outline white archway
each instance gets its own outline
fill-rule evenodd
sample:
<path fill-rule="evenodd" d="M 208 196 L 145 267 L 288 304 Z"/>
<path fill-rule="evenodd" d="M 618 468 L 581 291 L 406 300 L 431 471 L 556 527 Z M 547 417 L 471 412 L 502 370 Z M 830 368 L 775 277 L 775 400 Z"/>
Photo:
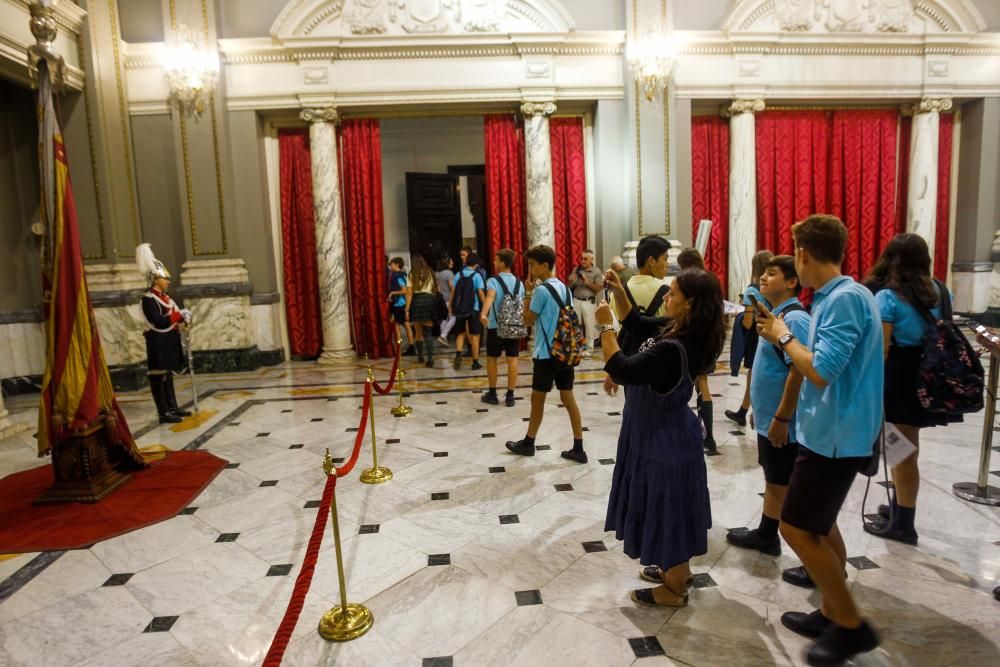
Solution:
<path fill-rule="evenodd" d="M 281 40 L 292 38 L 354 38 L 394 36 L 420 36 L 507 33 L 565 33 L 576 29 L 573 19 L 557 0 L 404 0 L 400 3 L 393 0 L 291 0 L 277 17 L 270 30 L 271 35 Z"/>

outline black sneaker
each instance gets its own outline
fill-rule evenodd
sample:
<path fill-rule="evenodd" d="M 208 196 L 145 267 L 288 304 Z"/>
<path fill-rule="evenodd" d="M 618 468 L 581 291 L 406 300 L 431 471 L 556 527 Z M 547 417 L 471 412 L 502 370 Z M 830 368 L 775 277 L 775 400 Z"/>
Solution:
<path fill-rule="evenodd" d="M 993 590 L 993 594 L 996 600 L 1000 602 L 1000 586 L 999 586 Z"/>
<path fill-rule="evenodd" d="M 497 394 L 493 391 L 489 391 L 482 394 L 481 398 L 481 402 L 486 403 L 492 405 L 499 405 L 499 400 Z"/>
<path fill-rule="evenodd" d="M 819 609 L 810 613 L 800 612 L 787 612 L 781 615 L 781 620 L 782 624 L 791 631 L 803 636 L 814 639 L 819 638 L 833 623 L 824 616 Z"/>
<path fill-rule="evenodd" d="M 882 518 L 878 518 L 871 521 L 864 521 L 864 530 L 868 533 L 886 539 L 900 542 L 912 546 L 916 546 L 918 542 L 918 533 L 914 530 L 905 530 L 894 526 L 890 520 Z"/>
<path fill-rule="evenodd" d="M 506 444 L 506 448 L 514 454 L 525 456 L 535 456 L 535 445 L 531 444 L 527 444 L 524 440 L 519 441 L 508 441 Z"/>
<path fill-rule="evenodd" d="M 571 450 L 562 451 L 561 456 L 566 459 L 574 461 L 581 464 L 586 464 L 588 461 L 588 457 L 585 451 L 581 450 L 579 451 L 571 449 Z"/>
<path fill-rule="evenodd" d="M 716 442 L 713 437 L 706 437 L 703 444 L 704 450 L 707 455 L 715 455 L 719 453 Z"/>
<path fill-rule="evenodd" d="M 729 419 L 737 424 L 741 427 L 746 427 L 746 412 L 740 411 L 725 410 L 724 415 Z"/>
<path fill-rule="evenodd" d="M 426 369 L 427 368 L 434 368 L 435 366 L 433 361 L 428 359 L 425 364 Z"/>
<path fill-rule="evenodd" d="M 505 398 L 505 403 L 506 407 L 515 407 L 515 396 L 513 391 L 507 391 Z"/>
<path fill-rule="evenodd" d="M 847 629 L 831 623 L 829 626 L 809 649 L 806 656 L 807 664 L 813 667 L 823 667 L 843 664 L 858 654 L 871 651 L 878 647 L 880 640 L 878 636 L 868 623 L 864 619 L 857 629 Z"/>
<path fill-rule="evenodd" d="M 482 367 L 478 359 L 473 359 L 471 366 L 471 370 L 480 370 Z"/>
<path fill-rule="evenodd" d="M 782 579 L 786 582 L 799 587 L 811 589 L 816 588 L 815 584 L 808 573 L 804 566 L 798 566 L 785 569 L 782 573 Z"/>
<path fill-rule="evenodd" d="M 455 371 L 460 370 L 462 362 L 462 353 L 457 351 L 454 358 L 453 367 Z"/>
<path fill-rule="evenodd" d="M 410 345 L 403 354 L 402 356 L 414 356 L 416 353 L 415 347 L 412 345 Z"/>
<path fill-rule="evenodd" d="M 780 539 L 776 536 L 770 539 L 761 537 L 757 529 L 750 529 L 741 528 L 730 530 L 727 534 L 726 539 L 728 543 L 741 548 L 756 550 L 772 556 L 781 556 L 781 544 Z"/>
<path fill-rule="evenodd" d="M 893 511 L 889 504 L 880 504 L 877 510 L 877 514 L 884 519 L 888 520 L 892 518 Z"/>

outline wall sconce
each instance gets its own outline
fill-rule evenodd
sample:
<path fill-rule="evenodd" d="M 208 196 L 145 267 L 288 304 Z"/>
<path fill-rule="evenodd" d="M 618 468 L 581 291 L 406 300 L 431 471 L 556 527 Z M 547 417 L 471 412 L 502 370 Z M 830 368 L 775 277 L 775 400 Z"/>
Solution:
<path fill-rule="evenodd" d="M 218 53 L 208 48 L 195 32 L 181 24 L 175 32 L 172 42 L 168 44 L 164 55 L 163 66 L 170 92 L 169 102 L 187 116 L 200 116 L 205 110 L 215 92 L 219 68 Z"/>
<path fill-rule="evenodd" d="M 636 82 L 641 85 L 648 101 L 653 101 L 659 91 L 665 90 L 675 67 L 680 45 L 678 38 L 663 27 L 653 24 L 646 32 L 629 43 L 627 47 L 627 62 Z"/>

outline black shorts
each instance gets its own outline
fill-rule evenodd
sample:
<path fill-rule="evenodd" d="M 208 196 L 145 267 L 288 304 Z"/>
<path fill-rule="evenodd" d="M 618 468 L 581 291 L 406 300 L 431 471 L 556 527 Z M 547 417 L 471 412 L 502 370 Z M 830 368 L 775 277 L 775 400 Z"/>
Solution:
<path fill-rule="evenodd" d="M 503 352 L 509 358 L 518 358 L 520 350 L 520 339 L 508 339 L 500 338 L 498 329 L 488 329 L 487 334 L 486 343 L 487 357 L 495 358 L 499 358 Z"/>
<path fill-rule="evenodd" d="M 829 458 L 813 452 L 804 446 L 800 446 L 799 451 L 789 483 L 781 514 L 781 521 L 808 532 L 824 536 L 828 535 L 835 524 L 840 510 L 858 473 L 870 457 Z"/>
<path fill-rule="evenodd" d="M 782 447 L 774 447 L 767 437 L 758 433 L 757 437 L 758 451 L 758 463 L 763 467 L 766 483 L 784 486 L 788 485 L 798 455 L 799 447 L 797 443 L 788 443 Z"/>
<path fill-rule="evenodd" d="M 575 374 L 575 368 L 553 359 L 533 359 L 532 390 L 545 393 L 550 392 L 554 384 L 559 391 L 568 391 L 573 389 Z"/>
<path fill-rule="evenodd" d="M 462 335 L 466 333 L 466 325 L 468 325 L 468 334 L 472 336 L 480 336 L 482 333 L 482 324 L 477 313 L 469 316 L 456 317 L 456 321 L 452 331 L 458 335 Z"/>
<path fill-rule="evenodd" d="M 403 325 L 406 321 L 406 317 L 405 306 L 392 306 L 391 310 L 393 320 L 398 324 Z"/>

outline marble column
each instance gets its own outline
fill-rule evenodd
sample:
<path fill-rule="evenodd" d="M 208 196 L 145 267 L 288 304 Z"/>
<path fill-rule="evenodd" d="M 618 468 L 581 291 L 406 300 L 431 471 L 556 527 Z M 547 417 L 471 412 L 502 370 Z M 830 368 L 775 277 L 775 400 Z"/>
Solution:
<path fill-rule="evenodd" d="M 317 267 L 323 336 L 323 351 L 318 361 L 322 364 L 343 363 L 354 358 L 351 342 L 351 315 L 348 298 L 348 286 L 338 167 L 338 155 L 335 127 L 337 112 L 332 108 L 304 109 L 299 116 L 310 123 L 311 166 L 316 237 Z"/>
<path fill-rule="evenodd" d="M 522 104 L 521 110 L 525 117 L 527 232 L 528 247 L 543 243 L 554 248 L 555 242 L 551 152 L 549 118 L 557 109 L 555 102 L 526 102 Z"/>
<path fill-rule="evenodd" d="M 940 112 L 950 110 L 953 104 L 950 98 L 924 98 L 921 102 L 905 109 L 903 113 L 913 113 L 910 149 L 909 178 L 907 205 L 907 231 L 918 234 L 926 240 L 933 258 L 936 233 L 939 136 Z"/>
<path fill-rule="evenodd" d="M 730 115 L 730 177 L 729 200 L 729 269 L 728 274 L 729 300 L 737 302 L 739 293 L 748 285 L 751 275 L 751 262 L 753 254 L 757 251 L 756 196 L 755 113 L 765 110 L 765 102 L 761 99 L 736 100 L 723 111 Z"/>

